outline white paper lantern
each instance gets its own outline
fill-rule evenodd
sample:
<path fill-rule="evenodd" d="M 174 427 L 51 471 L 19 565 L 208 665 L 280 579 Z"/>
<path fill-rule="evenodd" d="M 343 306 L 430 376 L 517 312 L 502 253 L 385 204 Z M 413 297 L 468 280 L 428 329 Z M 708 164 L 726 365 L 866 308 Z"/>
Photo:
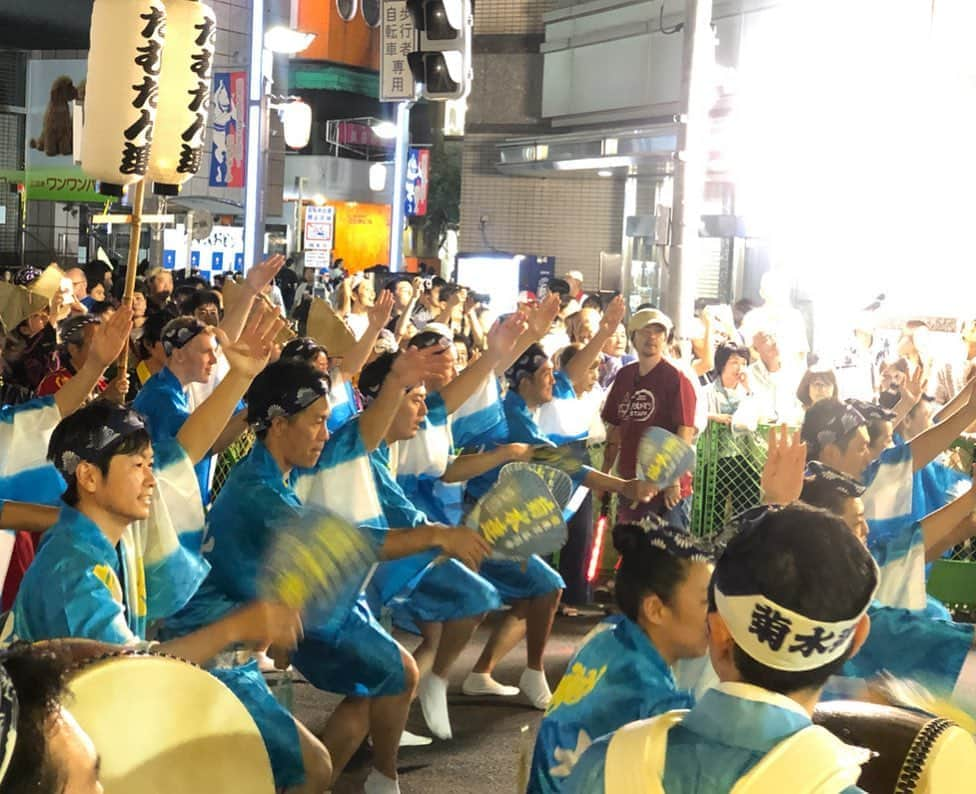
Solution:
<path fill-rule="evenodd" d="M 196 0 L 163 0 L 167 15 L 166 42 L 159 79 L 159 95 L 157 116 L 147 175 L 154 183 L 153 192 L 159 195 L 177 195 L 181 185 L 190 179 L 199 169 L 207 127 L 213 58 L 217 28 L 215 15 L 211 8 Z"/>
<path fill-rule="evenodd" d="M 87 175 L 99 181 L 99 191 L 106 195 L 120 196 L 124 186 L 136 183 L 145 175 L 148 165 L 156 111 L 166 16 L 161 0 L 95 0 L 93 7 L 85 98 L 85 122 L 81 150 L 82 168 Z"/>
<path fill-rule="evenodd" d="M 375 163 L 369 167 L 368 177 L 370 190 L 374 192 L 379 192 L 384 190 L 386 184 L 387 174 L 387 167 L 382 163 Z"/>
<path fill-rule="evenodd" d="M 304 148 L 310 140 L 312 117 L 312 111 L 309 105 L 302 101 L 294 101 L 284 105 L 282 112 L 282 120 L 285 142 L 288 147 L 296 149 Z"/>

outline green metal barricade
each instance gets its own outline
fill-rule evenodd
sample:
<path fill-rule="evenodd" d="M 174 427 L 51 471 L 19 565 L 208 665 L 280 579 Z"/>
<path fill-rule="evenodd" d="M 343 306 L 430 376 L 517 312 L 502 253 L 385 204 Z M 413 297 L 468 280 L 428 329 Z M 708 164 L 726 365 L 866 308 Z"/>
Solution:
<path fill-rule="evenodd" d="M 233 466 L 250 452 L 255 440 L 255 436 L 252 430 L 248 428 L 218 456 L 212 481 L 211 500 L 215 499 L 222 488 Z"/>
<path fill-rule="evenodd" d="M 698 439 L 692 507 L 692 530 L 695 534 L 708 535 L 720 530 L 731 517 L 759 503 L 761 474 L 767 457 L 767 444 L 768 426 L 761 426 L 754 432 L 733 431 L 729 425 L 711 421 Z"/>

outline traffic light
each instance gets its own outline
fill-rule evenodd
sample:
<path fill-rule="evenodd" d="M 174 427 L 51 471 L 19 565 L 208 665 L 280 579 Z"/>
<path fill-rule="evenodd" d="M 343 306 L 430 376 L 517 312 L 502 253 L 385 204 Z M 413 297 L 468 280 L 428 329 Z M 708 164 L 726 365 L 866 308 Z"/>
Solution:
<path fill-rule="evenodd" d="M 469 93 L 472 75 L 471 46 L 472 9 L 470 0 L 407 0 L 407 5 L 419 33 L 419 49 L 408 56 L 409 65 L 416 81 L 423 84 L 423 94 L 428 100 L 441 101 L 464 98 Z"/>

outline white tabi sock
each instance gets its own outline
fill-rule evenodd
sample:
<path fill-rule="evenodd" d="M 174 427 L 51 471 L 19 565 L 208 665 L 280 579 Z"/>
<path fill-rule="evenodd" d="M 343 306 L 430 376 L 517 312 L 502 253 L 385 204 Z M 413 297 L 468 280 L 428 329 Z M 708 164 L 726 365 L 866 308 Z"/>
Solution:
<path fill-rule="evenodd" d="M 432 673 L 421 679 L 418 688 L 418 697 L 424 718 L 432 734 L 439 739 L 448 740 L 452 738 L 452 733 L 448 711 L 447 694 L 448 681 Z"/>
<path fill-rule="evenodd" d="M 538 709 L 545 711 L 551 702 L 552 695 L 544 672 L 526 668 L 520 678 L 519 687 L 533 706 Z"/>
<path fill-rule="evenodd" d="M 462 685 L 462 691 L 465 695 L 474 696 L 492 695 L 496 696 L 511 697 L 518 695 L 520 691 L 517 687 L 504 685 L 494 680 L 490 674 L 472 672 L 465 679 Z"/>
<path fill-rule="evenodd" d="M 398 780 L 394 780 L 384 775 L 374 768 L 370 773 L 365 782 L 364 789 L 365 794 L 400 794 L 400 789 L 398 784 Z"/>

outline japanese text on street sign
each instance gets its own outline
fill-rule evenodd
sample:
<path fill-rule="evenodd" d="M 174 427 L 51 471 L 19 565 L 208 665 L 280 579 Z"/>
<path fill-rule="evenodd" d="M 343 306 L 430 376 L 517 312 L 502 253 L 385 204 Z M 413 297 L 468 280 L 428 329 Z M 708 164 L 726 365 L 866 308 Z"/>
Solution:
<path fill-rule="evenodd" d="M 334 207 L 309 205 L 305 209 L 304 249 L 318 251 L 330 251 L 333 247 L 334 215 Z"/>
<path fill-rule="evenodd" d="M 414 98 L 414 81 L 407 59 L 408 54 L 416 49 L 417 33 L 407 7 L 405 0 L 383 0 L 382 9 L 381 40 L 380 101 L 400 101 Z"/>

